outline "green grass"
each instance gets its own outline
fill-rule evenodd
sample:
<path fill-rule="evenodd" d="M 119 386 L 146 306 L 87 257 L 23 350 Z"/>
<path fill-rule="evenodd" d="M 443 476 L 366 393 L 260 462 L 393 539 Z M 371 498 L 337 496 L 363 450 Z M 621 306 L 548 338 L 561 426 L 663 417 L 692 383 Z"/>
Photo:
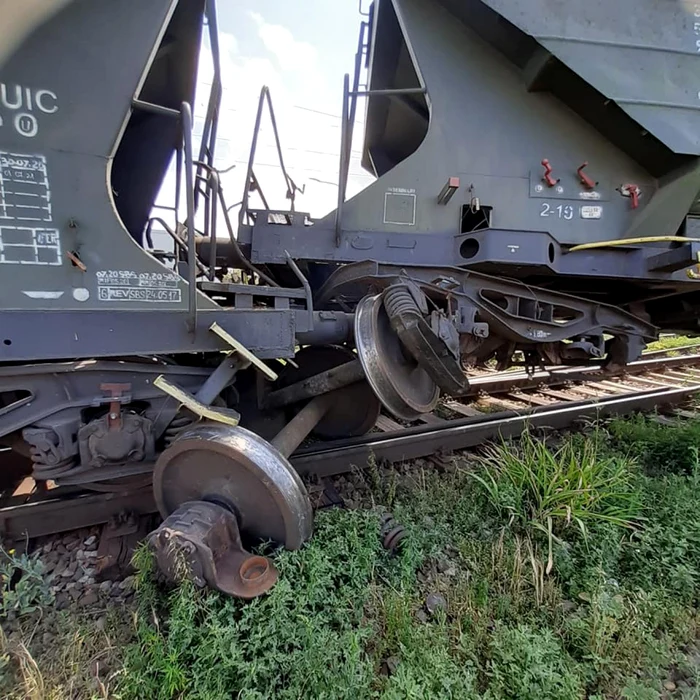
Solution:
<path fill-rule="evenodd" d="M 526 435 L 520 442 L 496 445 L 440 474 L 426 466 L 392 472 L 388 479 L 380 468 L 372 467 L 352 498 L 388 507 L 410 533 L 400 554 L 392 557 L 380 547 L 378 510 L 357 511 L 337 509 L 317 514 L 315 537 L 300 551 L 275 554 L 280 580 L 267 596 L 245 603 L 185 585 L 167 592 L 157 586 L 146 551 L 139 552 L 138 611 L 109 675 L 110 695 L 114 699 L 324 698 L 547 700 L 659 698 L 666 682 L 666 698 L 698 699 L 700 614 L 700 476 L 695 445 L 700 444 L 700 420 L 663 428 L 649 419 L 605 423 L 586 436 L 576 435 L 543 442 Z M 446 605 L 427 608 L 429 595 L 443 597 Z"/>
<path fill-rule="evenodd" d="M 366 513 L 335 512 L 332 517 L 322 514 L 317 520 L 317 536 L 300 555 L 285 551 L 275 559 L 281 578 L 270 594 L 247 604 L 212 593 L 200 593 L 187 584 L 166 598 L 160 598 L 144 562 L 139 582 L 141 612 L 137 625 L 138 642 L 126 652 L 121 697 L 160 699 L 185 696 L 201 698 L 292 698 L 305 697 L 305 693 L 316 693 L 316 697 L 352 698 L 369 692 L 374 672 L 364 649 L 371 638 L 371 628 L 363 617 L 379 556 L 376 520 Z"/>
<path fill-rule="evenodd" d="M 691 337 L 671 335 L 661 336 L 659 340 L 649 344 L 646 349 L 647 351 L 668 350 L 672 350 L 675 348 L 697 344 L 700 345 L 700 339 Z"/>
<path fill-rule="evenodd" d="M 606 427 L 607 432 L 606 439 L 610 442 L 609 447 L 640 464 L 648 474 L 659 476 L 666 474 L 677 474 L 690 475 L 698 469 L 698 456 L 700 448 L 700 420 L 689 421 L 672 428 L 653 421 L 643 416 L 638 416 L 627 420 L 613 420 Z"/>
<path fill-rule="evenodd" d="M 500 516 L 506 518 L 515 526 L 536 528 L 547 533 L 550 543 L 557 532 L 562 534 L 567 527 L 576 526 L 585 538 L 587 531 L 587 522 L 608 522 L 623 528 L 635 528 L 639 514 L 638 496 L 632 485 L 634 475 L 629 462 L 618 456 L 601 455 L 599 446 L 591 439 L 577 445 L 568 439 L 555 449 L 526 433 L 521 439 L 517 450 L 505 443 L 487 448 L 481 472 L 472 474 L 488 494 L 490 502 Z"/>

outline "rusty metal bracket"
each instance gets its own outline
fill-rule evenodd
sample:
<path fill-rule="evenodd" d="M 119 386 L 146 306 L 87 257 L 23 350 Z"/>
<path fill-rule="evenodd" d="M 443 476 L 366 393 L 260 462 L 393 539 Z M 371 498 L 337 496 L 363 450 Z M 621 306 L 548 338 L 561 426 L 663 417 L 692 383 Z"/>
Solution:
<path fill-rule="evenodd" d="M 139 543 L 145 539 L 156 523 L 152 514 L 146 515 L 139 515 L 127 510 L 118 513 L 110 519 L 101 532 L 95 564 L 96 568 L 96 577 L 98 581 L 114 580 L 120 580 L 134 571 L 132 560 L 133 554 Z"/>
<path fill-rule="evenodd" d="M 149 544 L 155 554 L 160 570 L 170 581 L 190 580 L 198 587 L 210 586 L 230 596 L 246 599 L 257 597 L 268 591 L 277 581 L 278 573 L 271 561 L 265 557 L 250 554 L 243 549 L 236 517 L 232 512 L 217 504 L 204 501 L 191 501 L 184 504 L 169 516 L 149 537 Z"/>
<path fill-rule="evenodd" d="M 130 397 L 126 393 L 131 391 L 132 387 L 130 383 L 104 383 L 100 385 L 100 389 L 110 394 L 108 421 L 109 431 L 119 431 L 122 426 L 121 409 L 121 405 L 130 401 Z"/>

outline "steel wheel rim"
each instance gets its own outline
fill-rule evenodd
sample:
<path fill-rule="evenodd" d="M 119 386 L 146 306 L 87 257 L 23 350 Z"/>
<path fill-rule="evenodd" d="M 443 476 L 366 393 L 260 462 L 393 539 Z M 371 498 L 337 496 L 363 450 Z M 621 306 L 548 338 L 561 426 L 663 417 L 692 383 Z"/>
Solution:
<path fill-rule="evenodd" d="M 401 349 L 401 341 L 391 328 L 389 319 L 383 306 L 381 295 L 365 297 L 357 306 L 355 316 L 355 340 L 359 357 L 368 381 L 385 408 L 400 419 L 413 420 L 433 410 L 439 401 L 440 393 L 439 388 L 419 365 L 406 359 Z"/>
<path fill-rule="evenodd" d="M 165 518 L 184 502 L 196 500 L 206 500 L 218 503 L 230 509 L 237 515 L 242 534 L 250 538 L 269 540 L 283 545 L 288 549 L 298 549 L 312 534 L 313 513 L 307 492 L 301 479 L 286 459 L 269 443 L 256 434 L 241 427 L 218 426 L 213 424 L 200 426 L 184 431 L 157 461 L 153 479 L 154 497 L 160 514 Z"/>

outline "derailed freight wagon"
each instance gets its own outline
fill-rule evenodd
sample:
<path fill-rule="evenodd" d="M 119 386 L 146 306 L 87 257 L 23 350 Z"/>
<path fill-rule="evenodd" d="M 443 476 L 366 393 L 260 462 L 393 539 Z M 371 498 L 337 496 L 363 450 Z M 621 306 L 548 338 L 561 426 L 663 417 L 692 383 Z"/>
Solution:
<path fill-rule="evenodd" d="M 197 579 L 246 598 L 267 589 L 276 577 L 270 563 L 245 553 L 244 542 L 264 538 L 295 549 L 312 535 L 312 512 L 305 487 L 287 459 L 311 432 L 321 439 L 362 435 L 371 430 L 381 408 L 409 421 L 433 409 L 442 396 L 467 392 L 469 367 L 495 359 L 502 368 L 523 356 L 527 365 L 602 362 L 612 371 L 635 359 L 660 330 L 698 332 L 700 254 L 700 4 L 669 0 L 569 3 L 550 0 L 377 0 L 361 25 L 354 75 L 344 83 L 338 207 L 318 222 L 294 208 L 296 185 L 284 167 L 290 211 L 254 208 L 256 136 L 270 93 L 262 91 L 242 203 L 235 217 L 214 164 L 221 90 L 214 0 L 71 0 L 56 2 L 0 0 L 0 441 L 27 458 L 26 466 L 37 482 L 119 492 L 150 486 L 165 522 L 150 538 L 165 569 L 172 568 L 173 543 L 180 545 Z M 208 32 L 215 70 L 200 143 L 193 143 L 191 110 L 202 32 Z M 157 217 L 174 242 L 172 253 L 153 248 L 154 200 L 173 157 L 178 177 L 173 225 Z M 366 97 L 364 164 L 378 179 L 349 201 L 345 199 L 354 120 Z"/>

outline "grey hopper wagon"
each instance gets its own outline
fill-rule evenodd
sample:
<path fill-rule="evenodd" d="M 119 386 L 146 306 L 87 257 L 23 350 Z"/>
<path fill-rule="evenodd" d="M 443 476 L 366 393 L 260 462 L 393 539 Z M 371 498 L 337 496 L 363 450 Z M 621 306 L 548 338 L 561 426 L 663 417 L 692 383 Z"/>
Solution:
<path fill-rule="evenodd" d="M 234 216 L 214 163 L 221 94 L 216 9 L 214 0 L 67 0 L 55 2 L 0 0 L 0 443 L 25 456 L 34 480 L 104 490 L 151 483 L 164 522 L 150 539 L 165 572 L 174 569 L 173 550 L 185 555 L 193 579 L 248 598 L 273 586 L 276 574 L 270 562 L 245 552 L 246 543 L 262 537 L 294 549 L 312 535 L 312 515 L 305 487 L 286 459 L 312 430 L 320 439 L 361 435 L 371 429 L 381 408 L 406 421 L 431 410 L 442 395 L 457 396 L 467 390 L 469 367 L 495 359 L 504 368 L 520 357 L 529 365 L 603 361 L 612 369 L 633 361 L 660 330 L 697 332 L 700 237 L 700 6 L 690 2 L 553 2 L 549 0 L 377 0 L 362 20 L 354 73 L 344 84 L 337 209 L 318 222 L 294 207 L 296 185 L 280 159 L 291 210 L 253 209 L 257 138 L 263 110 L 273 108 L 268 90 L 262 90 L 240 211 Z M 208 33 L 215 69 L 200 142 L 193 142 L 192 105 L 202 36 Z M 350 144 L 357 115 L 366 108 L 363 164 L 377 180 L 346 202 Z M 178 179 L 174 212 L 154 210 L 155 197 L 174 158 Z M 156 250 L 150 232 L 157 222 L 174 242 L 171 251 Z"/>

